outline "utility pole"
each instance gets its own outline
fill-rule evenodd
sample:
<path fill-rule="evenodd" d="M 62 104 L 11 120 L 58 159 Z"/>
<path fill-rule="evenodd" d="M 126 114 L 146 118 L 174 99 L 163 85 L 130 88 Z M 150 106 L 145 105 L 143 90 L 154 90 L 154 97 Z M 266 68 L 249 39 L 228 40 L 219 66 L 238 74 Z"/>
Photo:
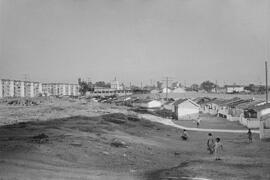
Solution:
<path fill-rule="evenodd" d="M 215 84 L 215 93 L 217 93 L 217 89 L 218 83 L 216 79 Z"/>
<path fill-rule="evenodd" d="M 268 103 L 268 74 L 267 61 L 265 61 L 265 73 L 266 87 L 266 103 Z"/>
<path fill-rule="evenodd" d="M 168 101 L 168 87 L 169 81 L 172 81 L 172 78 L 171 80 L 168 76 L 164 78 L 166 79 L 162 81 L 165 81 L 166 83 L 166 101 Z"/>

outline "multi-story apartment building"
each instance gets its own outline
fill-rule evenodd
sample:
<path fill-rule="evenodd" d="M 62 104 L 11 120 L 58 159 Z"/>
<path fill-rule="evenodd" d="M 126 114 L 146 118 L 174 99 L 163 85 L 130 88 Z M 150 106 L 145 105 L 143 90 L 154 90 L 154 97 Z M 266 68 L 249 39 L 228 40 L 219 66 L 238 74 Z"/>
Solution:
<path fill-rule="evenodd" d="M 2 97 L 13 97 L 14 95 L 14 82 L 13 80 L 5 79 L 1 79 L 1 83 L 2 87 L 1 91 Z"/>
<path fill-rule="evenodd" d="M 42 95 L 49 96 L 53 95 L 56 96 L 78 96 L 79 94 L 79 86 L 78 84 L 58 83 L 45 83 L 25 81 L 14 80 L 4 79 L 0 79 L 0 98 L 5 97 L 34 97 Z"/>
<path fill-rule="evenodd" d="M 24 83 L 23 81 L 15 80 L 14 83 L 14 97 L 25 97 L 25 88 Z"/>

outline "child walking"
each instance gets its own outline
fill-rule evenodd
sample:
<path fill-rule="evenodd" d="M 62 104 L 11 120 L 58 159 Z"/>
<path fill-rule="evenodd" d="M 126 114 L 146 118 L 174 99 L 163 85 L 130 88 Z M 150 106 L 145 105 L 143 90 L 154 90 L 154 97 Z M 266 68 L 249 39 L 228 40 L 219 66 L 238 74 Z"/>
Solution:
<path fill-rule="evenodd" d="M 248 134 L 249 143 L 253 142 L 252 141 L 252 134 L 251 129 L 249 129 L 247 134 Z"/>
<path fill-rule="evenodd" d="M 215 155 L 215 160 L 221 160 L 220 156 L 221 158 L 221 151 L 223 150 L 223 146 L 221 142 L 220 143 L 220 138 L 216 138 L 215 147 L 214 145 Z"/>

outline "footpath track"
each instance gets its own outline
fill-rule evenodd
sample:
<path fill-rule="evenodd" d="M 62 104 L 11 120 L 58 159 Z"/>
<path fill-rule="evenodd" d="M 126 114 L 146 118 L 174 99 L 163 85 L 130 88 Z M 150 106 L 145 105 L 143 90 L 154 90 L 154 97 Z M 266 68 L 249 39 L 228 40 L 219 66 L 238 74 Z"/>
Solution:
<path fill-rule="evenodd" d="M 141 118 L 143 118 L 149 120 L 153 122 L 157 122 L 162 124 L 175 127 L 181 129 L 185 129 L 191 131 L 209 132 L 216 132 L 233 133 L 242 133 L 246 134 L 247 132 L 247 130 L 239 130 L 221 129 L 213 129 L 195 128 L 187 127 L 176 124 L 170 119 L 163 118 L 156 116 L 148 114 L 141 114 L 137 115 Z M 259 134 L 259 130 L 252 130 L 252 133 L 256 133 Z"/>

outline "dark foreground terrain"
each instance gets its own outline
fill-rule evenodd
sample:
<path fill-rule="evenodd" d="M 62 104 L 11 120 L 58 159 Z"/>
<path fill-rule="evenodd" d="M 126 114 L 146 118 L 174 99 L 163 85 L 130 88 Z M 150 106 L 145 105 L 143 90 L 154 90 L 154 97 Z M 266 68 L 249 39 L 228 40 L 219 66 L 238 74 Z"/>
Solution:
<path fill-rule="evenodd" d="M 54 110 L 49 112 L 50 104 L 34 108 L 39 109 L 38 113 L 46 115 L 50 113 L 48 120 L 32 119 L 37 115 L 32 111 L 28 113 L 30 121 L 7 125 L 0 127 L 0 180 L 73 179 L 81 180 L 86 179 L 121 179 L 125 180 L 142 179 L 150 180 L 163 179 L 190 179 L 194 178 L 217 179 L 270 179 L 270 142 L 260 142 L 256 135 L 253 144 L 249 144 L 245 134 L 218 133 L 213 135 L 221 137 L 224 145 L 223 160 L 215 161 L 213 156 L 209 155 L 206 150 L 207 133 L 199 132 L 189 132 L 190 138 L 188 142 L 180 140 L 181 130 L 138 118 L 134 115 L 130 116 L 127 112 L 119 107 L 96 105 L 85 103 L 67 102 L 63 104 L 53 105 Z M 74 116 L 62 117 L 63 112 L 73 112 Z M 9 107 L 4 110 L 15 112 L 14 108 L 19 109 L 18 107 Z M 20 107 L 20 112 L 24 113 L 31 110 Z M 60 118 L 51 115 L 56 113 Z"/>

